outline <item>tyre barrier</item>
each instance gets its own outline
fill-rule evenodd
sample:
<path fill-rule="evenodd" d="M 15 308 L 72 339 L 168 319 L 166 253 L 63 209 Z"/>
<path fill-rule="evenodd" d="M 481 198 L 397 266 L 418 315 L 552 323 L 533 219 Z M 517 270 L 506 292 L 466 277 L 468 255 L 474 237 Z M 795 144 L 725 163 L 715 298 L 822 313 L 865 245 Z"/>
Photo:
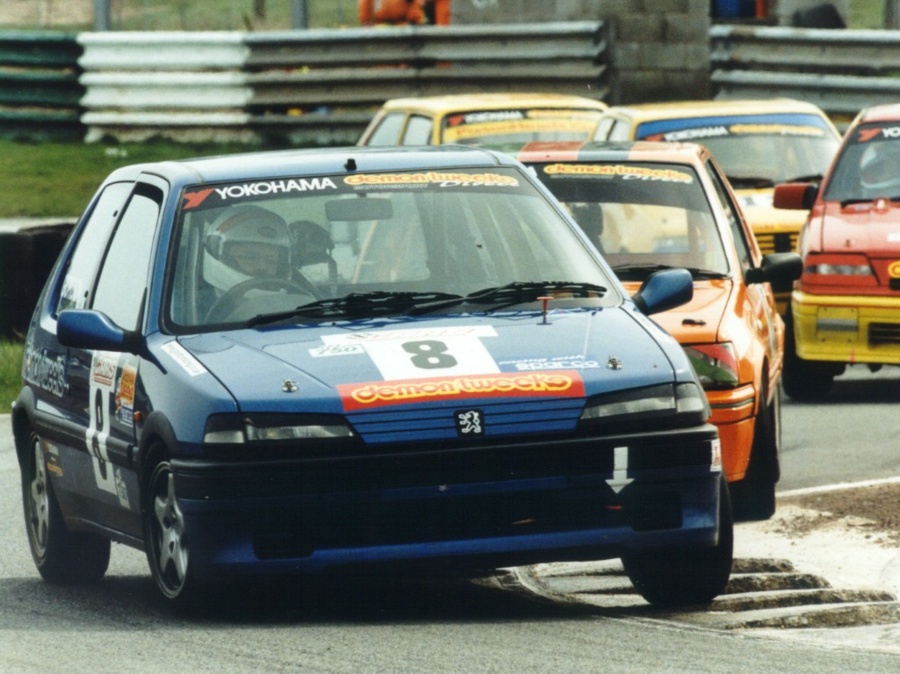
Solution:
<path fill-rule="evenodd" d="M 21 231 L 0 233 L 0 337 L 8 339 L 22 339 L 27 331 L 29 322 L 47 279 L 73 227 L 70 222 L 32 227 Z"/>

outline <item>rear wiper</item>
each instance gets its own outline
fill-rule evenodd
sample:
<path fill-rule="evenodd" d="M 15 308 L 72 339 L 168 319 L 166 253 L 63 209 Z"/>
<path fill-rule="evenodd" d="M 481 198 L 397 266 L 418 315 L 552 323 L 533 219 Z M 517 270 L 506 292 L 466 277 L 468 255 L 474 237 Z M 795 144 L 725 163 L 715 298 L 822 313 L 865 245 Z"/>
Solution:
<path fill-rule="evenodd" d="M 278 322 L 289 318 L 302 317 L 332 318 L 343 317 L 368 317 L 396 313 L 402 313 L 422 303 L 428 304 L 436 302 L 459 301 L 463 299 L 460 295 L 442 292 L 406 292 L 373 291 L 361 293 L 351 293 L 343 297 L 318 300 L 286 311 L 258 315 L 245 323 L 247 327 Z"/>

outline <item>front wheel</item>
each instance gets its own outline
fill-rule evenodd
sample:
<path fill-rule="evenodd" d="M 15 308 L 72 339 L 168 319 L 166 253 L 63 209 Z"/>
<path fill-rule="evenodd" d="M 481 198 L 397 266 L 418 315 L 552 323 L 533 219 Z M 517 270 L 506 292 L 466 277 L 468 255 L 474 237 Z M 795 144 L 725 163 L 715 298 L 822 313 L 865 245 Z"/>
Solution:
<path fill-rule="evenodd" d="M 160 460 L 153 469 L 146 485 L 143 508 L 145 547 L 151 574 L 163 596 L 176 606 L 186 606 L 196 601 L 199 591 L 191 573 L 188 539 L 184 518 L 175 495 L 174 477 L 168 460 Z"/>
<path fill-rule="evenodd" d="M 103 577 L 108 567 L 110 556 L 110 540 L 93 534 L 73 533 L 67 529 L 51 483 L 48 477 L 44 460 L 42 442 L 35 432 L 31 432 L 28 437 L 22 469 L 21 483 L 24 515 L 30 550 L 36 567 L 42 578 L 50 582 L 62 584 L 84 584 L 98 581 Z"/>
<path fill-rule="evenodd" d="M 749 464 L 744 479 L 730 484 L 734 518 L 737 522 L 766 520 L 772 517 L 776 509 L 776 484 L 780 476 L 779 458 L 781 433 L 780 416 L 780 389 L 776 388 L 771 404 L 767 398 L 768 387 L 764 386 L 760 392 L 760 405 L 754 428 L 754 433 Z"/>
<path fill-rule="evenodd" d="M 834 377 L 838 368 L 829 363 L 804 360 L 797 355 L 793 323 L 789 306 L 785 320 L 784 362 L 782 378 L 782 384 L 786 394 L 797 401 L 816 401 L 824 399 L 832 387 Z"/>
<path fill-rule="evenodd" d="M 720 489 L 719 536 L 717 544 L 711 547 L 699 547 L 695 546 L 641 551 L 623 555 L 622 560 L 625 571 L 638 593 L 651 604 L 659 606 L 681 606 L 707 603 L 723 592 L 729 580 L 733 559 L 733 522 L 728 489 L 723 476 Z"/>

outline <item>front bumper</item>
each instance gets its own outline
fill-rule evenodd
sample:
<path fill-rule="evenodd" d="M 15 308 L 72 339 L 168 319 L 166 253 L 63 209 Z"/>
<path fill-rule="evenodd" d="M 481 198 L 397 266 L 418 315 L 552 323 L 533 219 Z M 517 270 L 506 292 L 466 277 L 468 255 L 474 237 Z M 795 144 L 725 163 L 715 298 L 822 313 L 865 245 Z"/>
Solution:
<path fill-rule="evenodd" d="M 756 412 L 756 389 L 751 383 L 734 389 L 722 390 L 710 390 L 706 391 L 712 412 L 710 420 L 718 429 L 722 447 L 722 455 L 723 469 L 728 480 L 732 481 L 744 479 L 749 463 L 752 449 Z"/>
<path fill-rule="evenodd" d="M 814 295 L 795 290 L 791 299 L 791 307 L 797 355 L 805 360 L 847 363 L 869 363 L 900 364 L 900 298 L 891 297 Z"/>
<path fill-rule="evenodd" d="M 543 439 L 477 446 L 401 447 L 337 459 L 293 459 L 261 462 L 183 459 L 172 460 L 176 495 L 186 522 L 193 574 L 200 580 L 237 575 L 310 572 L 387 563 L 439 563 L 474 569 L 567 560 L 619 557 L 623 550 L 681 545 L 711 546 L 717 541 L 720 470 L 713 460 L 719 453 L 717 429 L 708 423 L 697 428 L 595 438 Z"/>

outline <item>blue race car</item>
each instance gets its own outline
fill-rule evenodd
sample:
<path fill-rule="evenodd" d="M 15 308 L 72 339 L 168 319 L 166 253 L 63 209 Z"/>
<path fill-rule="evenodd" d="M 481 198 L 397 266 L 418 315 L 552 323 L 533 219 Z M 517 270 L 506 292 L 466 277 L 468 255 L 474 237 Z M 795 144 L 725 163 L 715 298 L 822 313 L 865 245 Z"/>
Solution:
<path fill-rule="evenodd" d="M 689 300 L 693 283 L 687 270 L 671 270 L 651 276 L 632 299 L 551 194 L 511 157 L 477 148 L 351 148 L 260 153 L 138 165 L 117 170 L 102 184 L 63 251 L 38 304 L 27 335 L 21 392 L 12 410 L 28 539 L 37 570 L 51 583 L 98 581 L 107 570 L 111 540 L 144 550 L 158 589 L 175 606 L 191 604 L 217 584 L 236 577 L 357 570 L 398 564 L 481 573 L 509 565 L 621 557 L 634 584 L 651 603 L 707 602 L 723 590 L 732 568 L 732 523 L 718 437 L 703 390 L 680 345 L 647 316 Z"/>

